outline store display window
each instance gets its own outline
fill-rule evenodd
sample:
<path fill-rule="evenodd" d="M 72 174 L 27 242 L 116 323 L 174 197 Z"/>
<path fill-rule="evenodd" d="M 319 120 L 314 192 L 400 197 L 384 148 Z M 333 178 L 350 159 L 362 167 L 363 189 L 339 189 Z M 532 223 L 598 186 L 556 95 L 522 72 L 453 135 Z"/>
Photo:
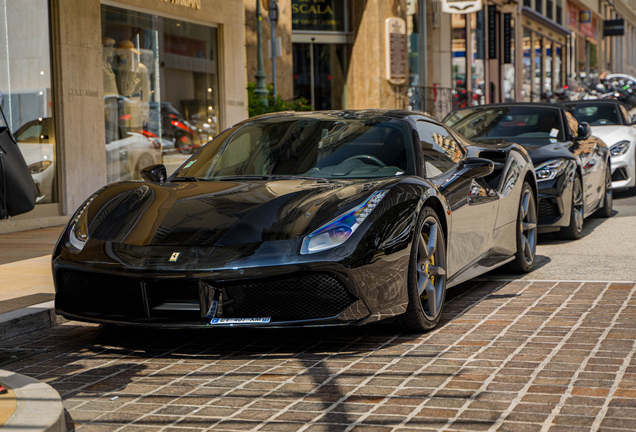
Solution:
<path fill-rule="evenodd" d="M 523 81 L 522 94 L 523 102 L 531 102 L 532 78 L 533 72 L 531 51 L 532 41 L 531 34 L 529 30 L 524 29 L 523 34 L 522 46 L 523 48 Z"/>
<path fill-rule="evenodd" d="M 195 151 L 218 133 L 219 104 L 218 99 L 217 28 L 102 5 L 102 48 L 107 171 L 107 182 L 139 178 L 139 171 L 146 166 L 159 163 L 165 164 L 169 174 L 177 168 Z"/>
<path fill-rule="evenodd" d="M 48 0 L 0 0 L 0 34 L 3 35 L 0 45 L 0 90 L 3 95 L 2 109 L 38 189 L 37 205 L 59 203 L 58 186 L 57 148 L 53 107 L 50 50 L 49 8 Z"/>

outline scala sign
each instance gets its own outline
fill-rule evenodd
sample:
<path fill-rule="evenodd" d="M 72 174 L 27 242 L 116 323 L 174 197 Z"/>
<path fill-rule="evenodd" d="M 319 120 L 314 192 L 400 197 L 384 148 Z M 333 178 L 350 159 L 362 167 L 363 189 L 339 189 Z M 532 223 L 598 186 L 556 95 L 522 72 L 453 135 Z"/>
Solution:
<path fill-rule="evenodd" d="M 447 13 L 456 14 L 466 14 L 478 11 L 482 9 L 482 0 L 442 0 L 442 11 Z"/>
<path fill-rule="evenodd" d="M 344 4 L 345 0 L 292 0 L 292 30 L 319 31 L 332 31 L 343 32 L 345 29 L 345 9 Z"/>

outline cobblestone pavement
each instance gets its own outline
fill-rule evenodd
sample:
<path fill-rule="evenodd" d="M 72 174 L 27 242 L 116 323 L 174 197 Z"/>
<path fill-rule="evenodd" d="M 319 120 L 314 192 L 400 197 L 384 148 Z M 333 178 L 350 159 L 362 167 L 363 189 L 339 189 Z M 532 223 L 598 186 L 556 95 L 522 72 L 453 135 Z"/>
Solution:
<path fill-rule="evenodd" d="M 387 431 L 456 430 L 541 431 L 636 430 L 636 286 L 624 283 L 560 283 L 524 281 L 468 283 L 451 290 L 440 327 L 422 335 L 404 335 L 388 324 L 353 328 L 288 330 L 237 329 L 189 332 L 112 329 L 73 322 L 2 343 L 0 348 L 16 350 L 16 360 L 2 368 L 26 374 L 51 384 L 62 394 L 68 411 L 69 429 L 87 431 Z"/>

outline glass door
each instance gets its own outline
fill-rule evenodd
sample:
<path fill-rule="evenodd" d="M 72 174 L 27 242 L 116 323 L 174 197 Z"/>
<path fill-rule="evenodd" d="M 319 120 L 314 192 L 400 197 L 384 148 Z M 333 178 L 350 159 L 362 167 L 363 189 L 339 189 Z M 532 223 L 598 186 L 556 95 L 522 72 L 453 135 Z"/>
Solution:
<path fill-rule="evenodd" d="M 343 109 L 345 105 L 346 73 L 346 44 L 310 42 L 311 43 L 293 43 L 294 91 L 294 98 L 306 98 L 315 110 Z"/>

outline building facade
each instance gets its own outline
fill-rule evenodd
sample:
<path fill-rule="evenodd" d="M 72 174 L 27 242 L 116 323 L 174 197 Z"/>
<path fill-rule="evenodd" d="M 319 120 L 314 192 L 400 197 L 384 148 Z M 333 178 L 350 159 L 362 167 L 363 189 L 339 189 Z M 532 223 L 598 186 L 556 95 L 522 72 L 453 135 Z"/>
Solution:
<path fill-rule="evenodd" d="M 138 179 L 141 167 L 163 162 L 171 172 L 199 146 L 223 129 L 245 118 L 247 114 L 246 73 L 243 0 L 0 0 L 0 30 L 7 41 L 0 49 L 0 89 L 4 95 L 3 109 L 39 189 L 38 204 L 33 212 L 0 222 L 0 233 L 64 223 L 91 193 L 110 182 Z"/>

